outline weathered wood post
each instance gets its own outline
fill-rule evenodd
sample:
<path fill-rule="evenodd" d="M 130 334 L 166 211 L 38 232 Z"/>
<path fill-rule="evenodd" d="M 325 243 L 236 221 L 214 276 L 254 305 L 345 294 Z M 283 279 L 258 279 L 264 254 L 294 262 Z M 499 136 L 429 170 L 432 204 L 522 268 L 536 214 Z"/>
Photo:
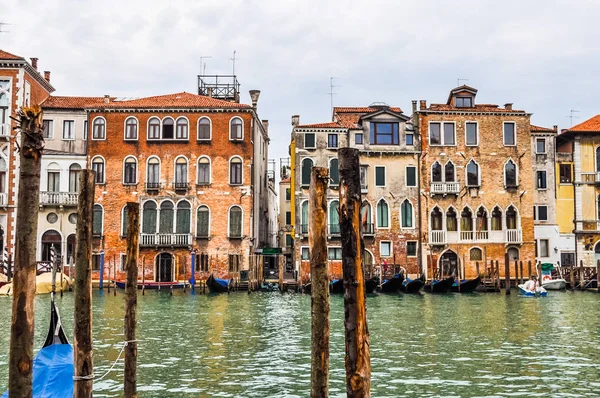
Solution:
<path fill-rule="evenodd" d="M 125 319 L 124 318 L 125 349 L 124 364 L 125 362 L 124 383 L 124 397 L 137 397 L 136 380 L 137 353 L 136 330 L 137 285 L 138 279 L 139 236 L 139 204 L 134 202 L 127 202 L 127 209 L 128 218 L 127 239 L 126 262 L 126 271 L 127 275 L 126 286 Z"/>
<path fill-rule="evenodd" d="M 330 309 L 327 251 L 327 203 L 328 169 L 313 167 L 311 175 L 309 209 L 309 237 L 311 280 L 311 311 L 312 315 L 311 328 L 312 345 L 311 356 L 311 398 L 328 397 L 329 358 L 330 334 L 330 324 L 329 317 Z"/>
<path fill-rule="evenodd" d="M 41 158 L 44 140 L 42 132 L 42 109 L 37 105 L 17 110 L 19 127 L 17 129 L 21 136 L 19 181 L 16 231 L 15 258 L 13 281 L 12 321 L 11 326 L 9 364 L 9 389 L 10 397 L 32 397 L 32 378 L 34 331 L 34 300 L 36 288 L 36 242 L 38 223 L 40 180 Z"/>
<path fill-rule="evenodd" d="M 532 273 L 532 263 L 530 259 L 528 262 L 528 275 L 529 279 L 531 279 Z"/>
<path fill-rule="evenodd" d="M 113 261 L 113 272 L 115 280 L 115 283 L 114 296 L 116 296 L 116 274 L 117 276 L 116 267 L 116 263 L 117 262 Z"/>
<path fill-rule="evenodd" d="M 279 257 L 280 256 L 276 256 L 276 258 L 278 262 L 278 272 L 279 280 L 278 278 L 279 288 L 280 292 L 283 293 L 284 289 L 284 277 L 283 272 L 284 274 L 284 268 L 283 263 Z"/>
<path fill-rule="evenodd" d="M 76 235 L 77 240 L 75 260 L 74 305 L 74 398 L 92 397 L 93 377 L 92 311 L 92 272 L 91 268 L 92 250 L 92 228 L 95 182 L 94 172 L 86 169 L 81 171 L 80 178 L 80 193 L 78 201 L 78 209 Z"/>
<path fill-rule="evenodd" d="M 523 284 L 524 283 L 523 270 L 523 262 L 524 261 L 520 260 L 520 284 Z"/>
<path fill-rule="evenodd" d="M 569 267 L 570 267 L 570 284 L 571 290 L 575 290 L 575 278 L 574 269 L 574 265 L 572 262 Z"/>
<path fill-rule="evenodd" d="M 506 295 L 510 295 L 510 265 L 509 254 L 505 252 L 505 291 Z"/>
<path fill-rule="evenodd" d="M 585 283 L 584 268 L 584 264 L 583 260 L 580 260 L 579 279 L 579 288 L 582 290 L 584 290 Z"/>
<path fill-rule="evenodd" d="M 499 260 L 496 260 L 495 267 L 495 275 L 496 291 L 498 292 L 502 291 L 501 290 L 500 286 L 501 284 L 499 269 Z"/>
<path fill-rule="evenodd" d="M 61 269 L 60 278 L 61 289 L 60 292 L 60 296 L 63 297 L 64 285 L 63 287 L 64 271 L 64 265 L 62 259 L 65 258 L 61 256 L 60 261 L 60 271 Z"/>
<path fill-rule="evenodd" d="M 597 261 L 596 270 L 597 292 L 600 293 L 600 259 L 598 260 Z"/>
<path fill-rule="evenodd" d="M 516 260 L 514 261 L 515 277 L 515 288 L 519 283 L 519 275 L 518 260 Z"/>
<path fill-rule="evenodd" d="M 108 279 L 107 290 L 110 295 L 111 278 L 111 268 L 109 265 L 108 270 Z M 116 277 L 115 275 L 115 279 L 116 281 Z M 115 287 L 116 289 L 116 284 Z"/>
<path fill-rule="evenodd" d="M 339 162 L 339 195 L 340 225 L 342 249 L 342 264 L 344 285 L 345 341 L 345 349 L 346 387 L 347 397 L 370 397 L 370 381 L 371 377 L 370 354 L 370 338 L 368 330 L 366 308 L 366 294 L 363 265 L 363 254 L 361 241 L 360 218 L 361 195 L 360 178 L 359 170 L 360 166 L 358 150 L 353 148 L 342 148 L 338 150 Z"/>
<path fill-rule="evenodd" d="M 142 295 L 146 294 L 145 293 L 145 256 L 142 256 L 142 291 Z"/>

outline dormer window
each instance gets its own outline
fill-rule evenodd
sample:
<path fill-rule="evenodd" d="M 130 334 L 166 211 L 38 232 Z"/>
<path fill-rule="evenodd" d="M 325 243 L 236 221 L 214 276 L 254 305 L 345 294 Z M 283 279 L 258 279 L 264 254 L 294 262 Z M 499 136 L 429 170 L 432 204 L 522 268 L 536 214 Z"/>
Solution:
<path fill-rule="evenodd" d="M 474 107 L 473 106 L 473 98 L 469 96 L 470 97 L 461 97 L 457 96 L 456 98 L 455 96 L 455 107 L 460 108 Z"/>
<path fill-rule="evenodd" d="M 370 144 L 381 145 L 399 145 L 399 123 L 392 123 L 372 122 L 370 125 Z"/>

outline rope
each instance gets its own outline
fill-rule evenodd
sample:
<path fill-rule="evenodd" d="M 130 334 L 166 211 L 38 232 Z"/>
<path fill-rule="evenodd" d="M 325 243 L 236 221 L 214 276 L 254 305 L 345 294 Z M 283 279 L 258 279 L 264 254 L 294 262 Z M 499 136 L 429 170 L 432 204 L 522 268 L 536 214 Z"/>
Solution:
<path fill-rule="evenodd" d="M 103 379 L 113 370 L 117 363 L 120 359 L 123 352 L 128 343 L 138 342 L 141 340 L 129 340 L 131 341 L 127 341 L 123 342 L 123 345 L 116 360 L 113 363 L 109 369 L 105 374 L 100 377 L 95 380 L 99 381 Z M 74 381 L 85 380 L 94 380 L 96 375 L 92 374 L 91 375 L 79 376 L 74 375 L 73 378 Z"/>

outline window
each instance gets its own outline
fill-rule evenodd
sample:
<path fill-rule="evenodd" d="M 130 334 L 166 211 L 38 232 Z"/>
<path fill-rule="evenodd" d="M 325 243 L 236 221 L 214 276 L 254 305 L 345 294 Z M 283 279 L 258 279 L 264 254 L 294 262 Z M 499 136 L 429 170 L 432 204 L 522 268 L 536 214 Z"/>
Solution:
<path fill-rule="evenodd" d="M 541 221 L 548 221 L 548 207 L 545 205 L 539 205 L 534 207 L 534 220 Z"/>
<path fill-rule="evenodd" d="M 312 166 L 313 168 L 313 162 L 310 158 L 306 158 L 302 160 L 301 181 L 301 185 L 305 186 L 309 186 L 310 185 Z"/>
<path fill-rule="evenodd" d="M 342 260 L 342 249 L 339 247 L 331 247 L 329 248 L 328 249 L 328 259 L 331 260 Z"/>
<path fill-rule="evenodd" d="M 304 136 L 304 148 L 307 149 L 312 149 L 316 147 L 315 133 L 305 133 Z"/>
<path fill-rule="evenodd" d="M 372 234 L 374 233 L 372 221 L 371 210 L 371 204 L 367 201 L 363 201 L 360 210 L 361 229 L 364 234 Z"/>
<path fill-rule="evenodd" d="M 512 159 L 505 163 L 504 169 L 505 185 L 507 188 L 516 187 L 518 186 L 517 175 L 517 169 L 515 164 L 512 160 Z"/>
<path fill-rule="evenodd" d="M 328 134 L 328 148 L 338 148 L 338 134 Z"/>
<path fill-rule="evenodd" d="M 491 217 L 492 215 L 491 224 L 491 230 L 494 231 L 501 231 L 502 229 L 502 212 L 500 208 L 499 207 L 495 207 L 492 212 Z"/>
<path fill-rule="evenodd" d="M 230 160 L 230 172 L 229 176 L 230 176 L 229 180 L 231 185 L 242 185 L 242 165 L 243 167 L 242 159 L 238 157 L 235 157 Z"/>
<path fill-rule="evenodd" d="M 229 211 L 229 237 L 236 238 L 242 238 L 242 209 L 238 206 L 232 206 Z"/>
<path fill-rule="evenodd" d="M 563 252 L 561 252 L 561 261 L 560 265 L 564 267 L 569 267 L 573 265 L 574 267 L 575 263 L 575 253 Z"/>
<path fill-rule="evenodd" d="M 308 232 L 308 201 L 303 201 L 301 207 L 301 233 L 303 234 L 307 234 Z"/>
<path fill-rule="evenodd" d="M 472 97 L 457 97 L 459 96 L 455 97 L 455 107 L 459 108 L 472 107 Z"/>
<path fill-rule="evenodd" d="M 97 157 L 92 160 L 92 169 L 95 173 L 95 183 L 98 184 L 104 184 L 105 182 L 105 164 L 103 159 L 99 157 Z"/>
<path fill-rule="evenodd" d="M 121 234 L 122 238 L 127 236 L 128 226 L 128 219 L 129 215 L 128 214 L 127 205 L 125 205 L 122 210 Z"/>
<path fill-rule="evenodd" d="M 560 164 L 559 166 L 560 178 L 560 183 L 562 184 L 567 183 L 571 183 L 572 181 L 572 168 L 571 164 Z"/>
<path fill-rule="evenodd" d="M 401 227 L 404 228 L 413 228 L 413 207 L 411 203 L 407 199 L 402 202 L 401 209 Z"/>
<path fill-rule="evenodd" d="M 432 182 L 442 182 L 442 168 L 440 164 L 437 161 L 433 163 L 432 168 L 431 174 Z"/>
<path fill-rule="evenodd" d="M 156 140 L 160 139 L 160 131 L 161 127 L 159 118 L 153 117 L 149 119 L 148 126 L 148 139 L 151 140 Z"/>
<path fill-rule="evenodd" d="M 451 123 L 444 123 L 444 145 L 455 145 L 456 143 L 455 130 L 455 124 Z"/>
<path fill-rule="evenodd" d="M 301 250 L 301 259 L 304 260 L 309 260 L 310 258 L 309 252 L 309 248 L 307 247 L 302 247 Z"/>
<path fill-rule="evenodd" d="M 406 170 L 406 186 L 409 187 L 416 187 L 417 185 L 416 171 L 416 167 L 414 166 L 407 166 L 405 172 Z"/>
<path fill-rule="evenodd" d="M 598 147 L 596 147 L 595 155 L 597 156 L 595 158 L 596 162 L 596 172 L 600 172 L 600 146 Z"/>
<path fill-rule="evenodd" d="M 392 123 L 370 122 L 370 144 L 381 145 L 399 145 L 399 123 Z"/>
<path fill-rule="evenodd" d="M 166 200 L 168 201 L 163 201 L 160 205 L 159 218 L 158 233 L 163 234 L 173 234 L 174 218 L 175 211 L 173 202 Z"/>
<path fill-rule="evenodd" d="M 285 214 L 285 225 L 291 225 L 291 211 L 286 211 Z"/>
<path fill-rule="evenodd" d="M 209 255 L 205 253 L 201 253 L 196 255 L 196 259 L 195 268 L 197 272 L 208 272 L 209 270 Z"/>
<path fill-rule="evenodd" d="M 241 258 L 242 259 L 241 255 L 237 254 L 230 254 L 229 256 L 229 260 L 228 264 L 229 268 L 229 272 L 239 272 L 240 270 L 240 266 L 242 262 Z"/>
<path fill-rule="evenodd" d="M 364 165 L 361 165 L 359 169 L 360 177 L 361 190 L 365 191 L 366 190 L 368 189 L 368 166 Z"/>
<path fill-rule="evenodd" d="M 94 237 L 98 237 L 102 236 L 103 228 L 103 209 L 101 205 L 97 204 L 96 203 L 93 207 L 93 225 L 92 232 Z"/>
<path fill-rule="evenodd" d="M 230 140 L 242 140 L 243 138 L 243 127 L 242 120 L 238 117 L 236 117 L 231 120 L 230 125 Z"/>
<path fill-rule="evenodd" d="M 176 158 L 175 167 L 175 189 L 187 189 L 188 185 L 188 173 L 187 169 L 188 169 L 187 159 L 183 157 Z"/>
<path fill-rule="evenodd" d="M 285 243 L 286 247 L 292 247 L 293 245 L 293 240 L 291 235 L 290 234 L 286 234 L 285 237 Z"/>
<path fill-rule="evenodd" d="M 339 185 L 339 176 L 338 159 L 334 158 L 330 160 L 329 175 L 331 181 L 331 185 Z"/>
<path fill-rule="evenodd" d="M 84 121 L 83 134 L 83 140 L 87 140 L 88 134 L 88 121 L 86 120 Z"/>
<path fill-rule="evenodd" d="M 458 230 L 457 213 L 454 209 L 455 208 L 449 208 L 447 212 L 446 213 L 446 230 L 449 232 L 457 232 Z"/>
<path fill-rule="evenodd" d="M 414 144 L 414 134 L 412 133 L 406 133 L 405 138 L 405 142 L 407 146 L 413 146 Z"/>
<path fill-rule="evenodd" d="M 155 157 L 151 157 L 148 161 L 147 165 L 147 169 L 146 182 L 147 188 L 158 188 L 160 180 L 160 163 L 159 159 Z"/>
<path fill-rule="evenodd" d="M 512 247 L 510 248 L 507 251 L 509 259 L 511 261 L 519 260 L 519 250 L 516 248 Z"/>
<path fill-rule="evenodd" d="M 136 118 L 134 117 L 130 117 L 126 119 L 125 126 L 125 140 L 137 140 L 138 138 L 138 122 Z"/>
<path fill-rule="evenodd" d="M 506 214 L 506 225 L 507 229 L 509 229 L 513 230 L 518 228 L 517 217 L 517 213 L 514 207 L 512 206 L 511 206 L 507 209 Z"/>
<path fill-rule="evenodd" d="M 126 271 L 126 265 L 127 261 L 126 258 L 126 254 L 120 254 L 120 272 L 122 272 Z"/>
<path fill-rule="evenodd" d="M 455 126 L 454 122 L 431 122 L 429 125 L 429 145 L 456 145 Z M 443 137 L 442 134 L 442 126 L 443 128 Z"/>
<path fill-rule="evenodd" d="M 210 159 L 206 157 L 200 157 L 198 161 L 198 182 L 197 180 L 198 185 L 209 185 L 211 180 L 211 168 Z"/>
<path fill-rule="evenodd" d="M 430 229 L 434 231 L 439 231 L 443 230 L 443 215 L 440 209 L 436 206 L 432 211 L 430 217 Z"/>
<path fill-rule="evenodd" d="M 392 245 L 392 243 L 388 241 L 381 241 L 380 244 L 380 257 L 391 257 Z"/>
<path fill-rule="evenodd" d="M 375 186 L 378 187 L 384 187 L 386 183 L 385 178 L 385 167 L 383 166 L 375 166 Z"/>
<path fill-rule="evenodd" d="M 507 146 L 514 146 L 516 145 L 515 124 L 514 122 L 504 122 L 503 125 L 503 133 L 504 145 Z"/>
<path fill-rule="evenodd" d="M 546 171 L 537 171 L 536 176 L 536 188 L 541 190 L 542 189 L 547 189 Z"/>
<path fill-rule="evenodd" d="M 47 174 L 48 181 L 47 182 L 47 191 L 50 192 L 59 192 L 60 190 L 60 172 L 57 170 L 49 170 Z"/>
<path fill-rule="evenodd" d="M 152 234 L 156 233 L 157 213 L 157 207 L 156 202 L 152 201 L 146 201 L 143 206 L 142 225 L 142 233 L 148 234 Z"/>
<path fill-rule="evenodd" d="M 101 255 L 99 254 L 92 254 L 92 271 L 99 271 L 101 267 Z"/>
<path fill-rule="evenodd" d="M 488 218 L 486 209 L 484 207 L 480 207 L 477 212 L 476 217 L 476 230 L 479 231 L 488 231 Z"/>
<path fill-rule="evenodd" d="M 198 237 L 204 238 L 209 236 L 210 220 L 210 212 L 208 206 L 204 205 L 198 207 L 197 214 L 197 228 L 196 233 Z"/>
<path fill-rule="evenodd" d="M 466 207 L 462 210 L 461 215 L 461 232 L 472 232 L 473 230 L 473 216 L 471 210 Z"/>
<path fill-rule="evenodd" d="M 465 136 L 467 146 L 477 146 L 478 144 L 478 124 L 475 122 L 466 122 L 465 127 L 466 132 L 465 130 L 466 138 Z"/>
<path fill-rule="evenodd" d="M 406 244 L 406 253 L 408 257 L 416 257 L 417 253 L 417 242 L 415 241 L 407 241 Z"/>
<path fill-rule="evenodd" d="M 80 178 L 81 166 L 75 163 L 70 166 L 69 171 L 69 192 L 79 192 L 80 190 Z"/>
<path fill-rule="evenodd" d="M 549 257 L 549 240 L 547 239 L 540 239 L 537 246 L 538 250 L 537 256 L 540 257 Z"/>
<path fill-rule="evenodd" d="M 201 117 L 198 123 L 198 130 L 197 139 L 203 141 L 207 141 L 211 140 L 211 122 L 209 118 L 207 117 Z"/>
<path fill-rule="evenodd" d="M 53 120 L 43 120 L 43 138 L 48 139 L 52 139 L 53 137 Z"/>
<path fill-rule="evenodd" d="M 482 261 L 483 256 L 482 255 L 482 250 L 478 248 L 474 248 L 470 249 L 470 256 L 469 254 L 470 261 Z"/>
<path fill-rule="evenodd" d="M 189 202 L 184 200 L 177 203 L 176 218 L 176 223 L 175 234 L 191 234 L 191 206 Z"/>
<path fill-rule="evenodd" d="M 175 138 L 178 139 L 188 140 L 188 120 L 185 118 L 181 117 L 177 119 L 176 126 L 176 134 Z"/>
<path fill-rule="evenodd" d="M 123 184 L 137 184 L 137 160 L 133 157 L 126 157 L 124 164 L 124 173 Z"/>
<path fill-rule="evenodd" d="M 168 117 L 163 120 L 162 125 L 162 139 L 173 139 L 174 137 L 174 122 L 172 118 Z"/>
<path fill-rule="evenodd" d="M 285 191 L 285 199 L 286 201 L 290 201 L 291 199 L 291 188 L 286 188 Z"/>
<path fill-rule="evenodd" d="M 0 155 L 0 193 L 6 193 L 7 191 L 7 183 L 6 179 L 7 173 L 7 164 L 6 160 L 2 157 Z"/>
<path fill-rule="evenodd" d="M 335 200 L 330 202 L 328 211 L 329 215 L 329 233 L 332 235 L 336 235 L 340 234 L 339 215 L 339 201 Z"/>
<path fill-rule="evenodd" d="M 546 152 L 546 140 L 542 138 L 538 138 L 537 140 L 536 138 L 536 153 L 539 154 L 545 154 Z"/>
<path fill-rule="evenodd" d="M 93 134 L 92 139 L 97 140 L 102 140 L 106 139 L 106 129 L 105 120 L 99 117 L 94 120 L 93 125 Z"/>
<path fill-rule="evenodd" d="M 389 226 L 389 216 L 388 205 L 383 199 L 378 202 L 377 207 L 377 227 L 380 228 L 388 228 Z"/>
<path fill-rule="evenodd" d="M 480 185 L 479 182 L 479 167 L 477 163 L 476 164 L 474 160 L 471 160 L 467 165 L 466 169 L 467 177 L 467 186 L 477 187 Z"/>
<path fill-rule="evenodd" d="M 450 161 L 448 161 L 444 167 L 445 171 L 445 182 L 455 182 L 455 169 L 454 164 Z"/>
<path fill-rule="evenodd" d="M 363 144 L 363 133 L 356 133 L 355 136 L 355 143 L 358 144 Z"/>

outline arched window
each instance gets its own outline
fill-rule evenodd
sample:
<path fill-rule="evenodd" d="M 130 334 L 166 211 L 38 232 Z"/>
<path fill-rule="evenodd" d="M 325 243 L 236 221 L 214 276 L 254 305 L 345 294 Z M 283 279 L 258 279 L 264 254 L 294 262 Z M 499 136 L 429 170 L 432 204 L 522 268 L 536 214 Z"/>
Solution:
<path fill-rule="evenodd" d="M 491 217 L 491 230 L 494 231 L 501 231 L 502 229 L 502 210 L 497 206 L 492 210 Z"/>
<path fill-rule="evenodd" d="M 469 258 L 470 256 L 470 261 L 482 261 L 483 257 L 482 254 L 482 250 L 479 248 L 471 248 Z"/>
<path fill-rule="evenodd" d="M 339 217 L 339 201 L 334 200 L 329 203 L 329 230 L 330 234 L 340 234 Z"/>
<path fill-rule="evenodd" d="M 450 161 L 448 161 L 445 166 L 445 182 L 455 182 L 455 169 L 454 164 Z"/>
<path fill-rule="evenodd" d="M 122 215 L 121 228 L 121 236 L 125 237 L 127 236 L 128 224 L 128 214 L 127 205 L 125 205 L 122 210 L 121 215 Z"/>
<path fill-rule="evenodd" d="M 512 205 L 507 209 L 506 214 L 506 225 L 507 229 L 517 229 L 518 227 L 517 213 L 515 208 Z"/>
<path fill-rule="evenodd" d="M 80 190 L 80 175 L 81 169 L 82 169 L 80 165 L 76 163 L 73 163 L 69 168 L 69 192 L 79 192 Z"/>
<path fill-rule="evenodd" d="M 130 156 L 125 159 L 124 164 L 124 172 L 123 183 L 131 185 L 132 184 L 137 184 L 137 159 L 132 156 Z"/>
<path fill-rule="evenodd" d="M 188 140 L 188 121 L 185 117 L 181 117 L 177 119 L 176 126 L 176 139 Z"/>
<path fill-rule="evenodd" d="M 175 189 L 187 189 L 188 185 L 188 165 L 186 157 L 178 157 L 175 162 Z"/>
<path fill-rule="evenodd" d="M 389 226 L 389 212 L 387 203 L 386 203 L 383 199 L 378 202 L 377 207 L 377 227 L 380 228 L 388 228 Z"/>
<path fill-rule="evenodd" d="M 93 229 L 92 227 L 93 236 L 97 237 L 102 236 L 103 230 L 103 208 L 100 204 L 95 204 L 93 207 Z"/>
<path fill-rule="evenodd" d="M 519 260 L 519 251 L 518 249 L 514 247 L 510 247 L 507 252 L 508 253 L 509 261 L 514 261 Z"/>
<path fill-rule="evenodd" d="M 207 156 L 203 156 L 198 159 L 198 182 L 197 180 L 198 185 L 209 185 L 211 181 L 211 165 L 210 160 Z"/>
<path fill-rule="evenodd" d="M 160 203 L 159 222 L 159 233 L 164 234 L 173 233 L 174 219 L 174 204 L 170 201 L 164 201 Z"/>
<path fill-rule="evenodd" d="M 7 172 L 7 164 L 6 160 L 2 157 L 0 157 L 0 193 L 6 193 L 7 191 L 7 184 L 6 180 Z"/>
<path fill-rule="evenodd" d="M 53 162 L 48 165 L 47 170 L 47 192 L 60 192 L 60 167 L 57 163 Z"/>
<path fill-rule="evenodd" d="M 243 138 L 243 124 L 242 120 L 238 117 L 235 117 L 231 119 L 230 124 L 230 140 L 242 140 Z"/>
<path fill-rule="evenodd" d="M 511 160 L 513 159 L 509 159 L 505 164 L 504 170 L 505 184 L 506 187 L 516 187 L 518 186 L 517 179 L 517 169 L 515 163 Z"/>
<path fill-rule="evenodd" d="M 198 126 L 198 130 L 197 139 L 201 141 L 210 141 L 211 139 L 211 122 L 209 118 L 207 117 L 203 117 L 199 119 Z"/>
<path fill-rule="evenodd" d="M 138 138 L 138 122 L 136 118 L 134 117 L 129 117 L 126 119 L 125 126 L 125 139 L 128 140 L 137 140 Z"/>
<path fill-rule="evenodd" d="M 339 176 L 338 159 L 334 158 L 330 160 L 329 174 L 331 181 L 331 185 L 339 185 Z"/>
<path fill-rule="evenodd" d="M 361 226 L 363 234 L 372 234 L 374 233 L 372 221 L 371 206 L 368 201 L 363 201 L 360 211 L 361 221 Z"/>
<path fill-rule="evenodd" d="M 401 227 L 404 228 L 412 228 L 414 227 L 413 222 L 413 207 L 409 200 L 405 199 L 402 203 L 400 208 L 401 212 Z"/>
<path fill-rule="evenodd" d="M 95 183 L 98 184 L 104 184 L 105 182 L 105 163 L 103 158 L 98 156 L 92 159 L 92 169 L 95 173 Z"/>
<path fill-rule="evenodd" d="M 477 187 L 480 185 L 479 180 L 479 167 L 477 163 L 473 160 L 472 160 L 467 164 L 466 168 L 467 180 L 467 186 Z"/>
<path fill-rule="evenodd" d="M 458 231 L 457 214 L 454 208 L 453 209 L 452 207 L 447 210 L 446 215 L 446 230 L 449 232 L 454 232 Z"/>
<path fill-rule="evenodd" d="M 229 211 L 229 238 L 242 238 L 242 209 L 238 206 L 232 206 Z"/>
<path fill-rule="evenodd" d="M 243 166 L 242 159 L 238 157 L 234 157 L 230 160 L 230 164 L 229 183 L 232 185 L 241 185 L 243 182 Z"/>
<path fill-rule="evenodd" d="M 146 184 L 147 189 L 155 189 L 159 188 L 160 178 L 160 160 L 156 157 L 152 157 L 147 161 Z"/>
<path fill-rule="evenodd" d="M 148 131 L 147 135 L 149 140 L 156 140 L 160 139 L 160 132 L 161 124 L 159 119 L 155 117 L 153 117 L 149 119 L 148 126 Z"/>
<path fill-rule="evenodd" d="M 157 204 L 153 201 L 146 201 L 143 206 L 143 214 L 142 233 L 148 234 L 152 234 L 156 233 L 157 215 Z"/>
<path fill-rule="evenodd" d="M 41 238 L 42 250 L 42 261 L 52 261 L 52 248 L 56 254 L 61 254 L 62 241 L 62 237 L 58 231 L 53 230 L 49 230 L 43 233 Z"/>
<path fill-rule="evenodd" d="M 306 201 L 302 202 L 301 209 L 301 233 L 303 234 L 307 234 L 308 232 L 308 201 L 304 200 Z"/>
<path fill-rule="evenodd" d="M 209 237 L 210 229 L 210 211 L 207 205 L 203 205 L 198 207 L 197 214 L 197 232 L 196 230 L 197 237 L 204 238 Z"/>
<path fill-rule="evenodd" d="M 433 162 L 431 174 L 432 182 L 442 182 L 442 168 L 439 162 Z"/>
<path fill-rule="evenodd" d="M 163 119 L 162 124 L 162 139 L 166 139 L 166 140 L 175 138 L 174 137 L 174 122 L 172 118 L 168 117 L 167 117 Z"/>
<path fill-rule="evenodd" d="M 443 230 L 443 215 L 440 209 L 437 206 L 432 210 L 431 215 L 431 230 L 438 231 Z"/>
<path fill-rule="evenodd" d="M 488 221 L 487 212 L 484 207 L 480 207 L 477 212 L 477 223 L 476 225 L 477 231 L 487 231 L 488 229 Z"/>
<path fill-rule="evenodd" d="M 98 117 L 94 120 L 93 125 L 93 132 L 92 139 L 97 140 L 102 140 L 106 139 L 106 126 L 105 121 L 102 117 Z"/>
<path fill-rule="evenodd" d="M 472 231 L 473 231 L 473 219 L 471 210 L 466 207 L 462 210 L 461 215 L 461 232 Z"/>
<path fill-rule="evenodd" d="M 187 234 L 191 233 L 191 206 L 189 202 L 184 200 L 177 204 L 177 209 L 176 220 L 177 220 L 175 233 L 180 234 Z"/>
<path fill-rule="evenodd" d="M 301 185 L 305 186 L 309 186 L 310 185 L 312 166 L 313 168 L 313 162 L 310 158 L 306 158 L 302 160 L 301 181 Z"/>
<path fill-rule="evenodd" d="M 596 172 L 600 172 L 600 146 L 598 147 L 597 147 L 595 152 L 596 154 Z"/>

